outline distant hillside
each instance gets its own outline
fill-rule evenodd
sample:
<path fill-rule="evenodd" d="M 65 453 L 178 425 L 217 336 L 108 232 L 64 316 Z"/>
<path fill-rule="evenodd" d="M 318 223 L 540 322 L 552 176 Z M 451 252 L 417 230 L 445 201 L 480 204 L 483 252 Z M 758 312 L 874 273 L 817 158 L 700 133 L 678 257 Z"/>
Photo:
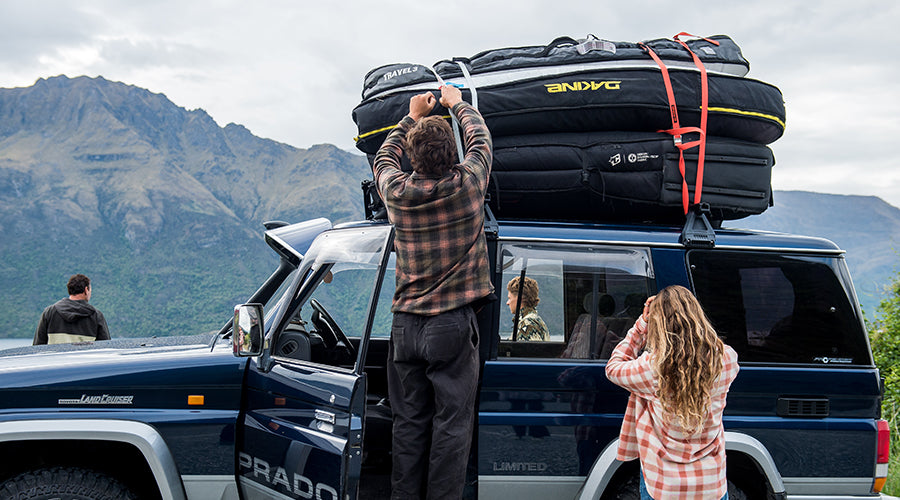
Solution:
<path fill-rule="evenodd" d="M 762 229 L 824 237 L 834 242 L 847 252 L 846 259 L 859 297 L 868 318 L 872 319 L 880 302 L 884 296 L 884 290 L 900 269 L 900 208 L 895 207 L 874 196 L 853 196 L 826 194 L 798 191 L 775 191 L 774 196 L 775 205 L 763 214 L 725 223 L 726 226 L 753 229 Z"/>
<path fill-rule="evenodd" d="M 217 329 L 228 319 L 232 305 L 246 298 L 273 269 L 277 261 L 261 240 L 262 222 L 275 219 L 293 222 L 326 215 L 335 222 L 363 217 L 360 181 L 372 175 L 364 158 L 325 144 L 302 150 L 256 136 L 240 125 L 219 126 L 204 110 L 186 111 L 160 94 L 95 77 L 41 79 L 29 88 L 0 89 L 0 227 L 0 311 L 7 323 L 0 336 L 31 337 L 43 308 L 66 295 L 65 283 L 69 275 L 82 271 L 93 279 L 93 303 L 105 313 L 114 337 L 190 334 Z M 847 260 L 866 312 L 871 318 L 884 286 L 897 271 L 900 210 L 874 197 L 842 196 L 800 192 L 775 192 L 775 206 L 762 215 L 726 223 L 732 227 L 767 229 L 828 237 L 848 251 Z"/>
<path fill-rule="evenodd" d="M 328 145 L 299 149 L 252 135 L 246 128 L 232 123 L 222 129 L 204 110 L 188 111 L 172 103 L 164 95 L 100 78 L 43 78 L 29 88 L 0 89 L 0 212 L 0 266 L 1 310 L 8 323 L 1 336 L 31 336 L 43 307 L 66 295 L 65 282 L 69 275 L 82 271 L 94 280 L 93 303 L 105 313 L 114 336 L 188 334 L 218 328 L 228 317 L 232 305 L 253 291 L 277 263 L 262 241 L 262 221 L 277 219 L 293 222 L 323 216 L 339 221 L 362 217 L 361 179 L 371 176 L 365 159 Z"/>

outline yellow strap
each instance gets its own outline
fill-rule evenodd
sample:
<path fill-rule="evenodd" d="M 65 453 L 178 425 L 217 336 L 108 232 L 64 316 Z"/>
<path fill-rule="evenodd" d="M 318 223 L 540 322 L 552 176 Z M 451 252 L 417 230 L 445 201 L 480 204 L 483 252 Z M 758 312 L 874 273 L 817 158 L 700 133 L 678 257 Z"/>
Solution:
<path fill-rule="evenodd" d="M 737 114 L 749 116 L 754 116 L 763 118 L 771 120 L 779 124 L 782 128 L 786 128 L 785 122 L 779 118 L 775 116 L 757 112 L 746 111 L 737 109 L 730 108 L 714 107 L 709 107 L 708 110 L 717 112 Z"/>
<path fill-rule="evenodd" d="M 357 142 L 372 135 L 391 130 L 397 126 L 397 124 L 393 125 L 374 130 L 361 134 L 353 139 L 356 143 Z M 448 114 L 441 117 L 445 119 L 449 119 L 452 117 Z"/>

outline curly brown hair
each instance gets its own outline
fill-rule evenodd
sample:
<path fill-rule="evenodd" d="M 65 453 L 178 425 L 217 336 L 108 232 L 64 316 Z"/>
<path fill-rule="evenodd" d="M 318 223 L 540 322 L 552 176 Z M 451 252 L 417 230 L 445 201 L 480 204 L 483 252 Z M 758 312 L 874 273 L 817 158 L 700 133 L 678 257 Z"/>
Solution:
<path fill-rule="evenodd" d="M 676 285 L 664 288 L 649 305 L 647 345 L 649 351 L 653 353 L 652 364 L 659 380 L 658 396 L 663 406 L 688 433 L 692 434 L 701 428 L 709 411 L 711 391 L 723 368 L 724 344 L 718 337 L 698 301 L 688 289 Z"/>
<path fill-rule="evenodd" d="M 457 152 L 451 128 L 447 121 L 439 116 L 429 116 L 421 119 L 407 132 L 405 140 L 406 144 L 405 149 L 415 172 L 428 175 L 442 175 L 457 162 Z"/>
<path fill-rule="evenodd" d="M 539 288 L 537 283 L 535 280 L 528 277 L 524 277 L 521 294 L 521 304 L 523 307 L 532 308 L 536 307 L 540 301 L 539 296 Z M 519 289 L 520 277 L 516 276 L 508 282 L 507 291 L 519 296 Z"/>
<path fill-rule="evenodd" d="M 78 295 L 85 292 L 88 287 L 90 287 L 90 279 L 83 274 L 78 274 L 71 276 L 67 283 L 67 290 L 70 295 Z"/>

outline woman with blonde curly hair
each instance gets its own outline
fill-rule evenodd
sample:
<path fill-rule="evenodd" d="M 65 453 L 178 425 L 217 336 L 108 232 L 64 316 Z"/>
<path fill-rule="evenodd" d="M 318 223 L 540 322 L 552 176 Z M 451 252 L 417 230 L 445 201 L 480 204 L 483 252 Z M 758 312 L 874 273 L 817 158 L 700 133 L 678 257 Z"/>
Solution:
<path fill-rule="evenodd" d="M 643 314 L 613 352 L 606 367 L 607 378 L 631 392 L 621 431 L 617 459 L 624 461 L 640 458 L 641 467 L 641 498 L 662 499 L 678 498 L 703 499 L 727 499 L 724 430 L 722 419 L 727 392 L 739 369 L 735 351 L 719 339 L 697 300 L 689 290 L 680 286 L 669 286 L 645 302 Z"/>

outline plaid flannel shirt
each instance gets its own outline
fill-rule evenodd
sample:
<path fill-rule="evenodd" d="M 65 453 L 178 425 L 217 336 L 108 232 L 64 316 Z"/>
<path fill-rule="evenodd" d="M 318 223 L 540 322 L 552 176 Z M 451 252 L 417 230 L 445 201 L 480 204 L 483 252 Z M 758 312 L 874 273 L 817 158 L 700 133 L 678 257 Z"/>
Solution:
<path fill-rule="evenodd" d="M 404 173 L 400 167 L 404 138 L 415 122 L 408 115 L 392 130 L 375 156 L 373 171 L 378 190 L 387 208 L 388 218 L 395 228 L 396 282 L 392 311 L 431 316 L 467 305 L 492 293 L 484 228 L 484 199 L 487 188 L 492 158 L 492 139 L 480 113 L 467 103 L 463 102 L 453 107 L 452 111 L 460 121 L 465 147 L 465 158 L 440 177 Z"/>
<path fill-rule="evenodd" d="M 524 306 L 520 312 L 520 318 L 518 324 L 518 333 L 513 335 L 509 340 L 528 341 L 550 341 L 549 330 L 546 324 L 537 312 L 535 308 L 525 308 Z"/>
<path fill-rule="evenodd" d="M 651 364 L 651 353 L 638 354 L 645 343 L 646 323 L 640 317 L 624 339 L 616 346 L 607 364 L 606 373 L 611 381 L 631 392 L 620 434 L 617 459 L 624 461 L 640 458 L 648 493 L 655 499 L 683 498 L 688 499 L 721 499 L 727 491 L 724 432 L 722 421 L 727 392 L 739 369 L 736 352 L 729 346 L 725 345 L 722 373 L 711 390 L 711 405 L 708 417 L 698 432 L 690 435 L 664 411 L 657 395 L 658 381 Z"/>

